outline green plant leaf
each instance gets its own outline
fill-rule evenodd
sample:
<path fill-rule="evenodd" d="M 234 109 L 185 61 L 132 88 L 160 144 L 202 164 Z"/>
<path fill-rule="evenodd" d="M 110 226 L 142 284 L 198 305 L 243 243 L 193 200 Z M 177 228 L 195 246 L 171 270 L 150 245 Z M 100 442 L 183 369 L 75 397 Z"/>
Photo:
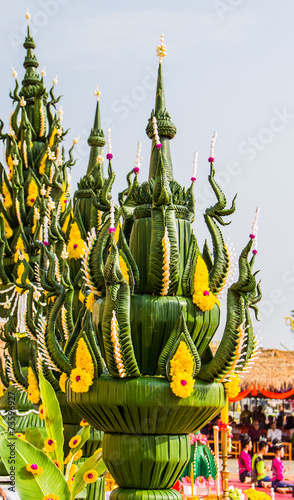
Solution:
<path fill-rule="evenodd" d="M 61 500 L 71 500 L 69 488 L 61 472 L 45 453 L 39 450 L 29 443 L 9 433 L 1 426 L 0 429 L 0 454 L 7 470 L 11 475 L 15 471 L 15 485 L 21 500 L 42 500 L 45 496 L 53 493 L 58 496 Z M 43 468 L 43 473 L 35 476 L 30 472 L 26 470 L 26 465 L 36 463 L 38 466 Z"/>
<path fill-rule="evenodd" d="M 98 477 L 105 473 L 107 469 L 105 464 L 102 459 L 102 448 L 100 448 L 90 457 L 81 465 L 74 478 L 73 487 L 71 495 L 71 500 L 74 500 L 79 493 L 85 488 L 87 484 L 83 479 L 84 474 L 89 470 L 93 469 L 98 473 Z"/>
<path fill-rule="evenodd" d="M 44 441 L 48 438 L 47 433 L 45 428 L 27 428 L 25 431 L 25 440 L 37 448 L 41 450 L 43 450 L 44 445 Z"/>
<path fill-rule="evenodd" d="M 70 452 L 71 454 L 72 452 L 72 456 L 68 464 L 67 464 L 65 477 L 67 481 L 68 480 L 69 474 L 70 469 L 73 462 L 73 458 L 76 453 L 81 449 L 85 442 L 89 439 L 90 433 L 90 425 L 88 425 L 79 430 L 77 434 L 81 436 L 81 440 L 80 444 L 76 447 L 71 449 Z"/>
<path fill-rule="evenodd" d="M 48 381 L 44 377 L 40 371 L 39 378 L 39 382 L 42 401 L 46 409 L 46 413 L 45 424 L 48 435 L 48 437 L 56 441 L 57 447 L 54 453 L 55 457 L 62 465 L 64 461 L 63 448 L 64 443 L 63 426 L 62 417 L 59 404 L 54 390 Z"/>

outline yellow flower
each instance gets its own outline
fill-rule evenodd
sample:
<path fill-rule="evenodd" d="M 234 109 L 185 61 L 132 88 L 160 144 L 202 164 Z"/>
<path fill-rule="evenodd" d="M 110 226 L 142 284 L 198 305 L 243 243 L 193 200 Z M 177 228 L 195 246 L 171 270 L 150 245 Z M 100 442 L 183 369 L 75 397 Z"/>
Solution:
<path fill-rule="evenodd" d="M 60 497 L 56 496 L 58 495 L 52 494 L 48 494 L 50 495 L 46 495 L 45 498 L 44 496 L 42 500 L 60 500 Z"/>
<path fill-rule="evenodd" d="M 17 262 L 19 259 L 20 255 L 22 255 L 24 256 L 26 261 L 28 262 L 29 260 L 29 256 L 27 252 L 26 254 L 26 249 L 23 241 L 21 236 L 19 236 L 15 247 L 14 262 Z M 23 275 L 24 270 L 24 268 L 22 273 Z M 19 274 L 18 277 L 20 277 Z"/>
<path fill-rule="evenodd" d="M 38 187 L 34 179 L 31 179 L 28 189 L 27 201 L 27 205 L 33 207 L 35 202 L 36 202 L 39 192 Z"/>
<path fill-rule="evenodd" d="M 83 419 L 80 423 L 79 425 L 83 427 L 89 425 L 89 423 L 85 420 Z"/>
<path fill-rule="evenodd" d="M 83 454 L 83 452 L 81 448 L 74 456 L 73 459 L 73 461 L 75 461 L 81 458 Z"/>
<path fill-rule="evenodd" d="M 86 249 L 86 245 L 84 241 L 81 237 L 81 233 L 79 229 L 78 225 L 75 221 L 71 227 L 69 234 L 69 240 L 67 246 L 67 251 L 69 255 L 69 259 L 75 258 L 76 259 L 81 258 L 84 254 Z"/>
<path fill-rule="evenodd" d="M 209 275 L 207 267 L 202 257 L 199 255 L 197 258 L 194 275 L 194 290 L 192 299 L 195 304 L 203 311 L 208 311 L 212 309 L 215 305 L 216 299 L 212 293 L 209 288 Z"/>
<path fill-rule="evenodd" d="M 25 440 L 25 438 L 24 434 L 20 433 L 16 433 L 16 436 L 21 439 L 24 440 Z"/>
<path fill-rule="evenodd" d="M 194 361 L 190 351 L 185 342 L 181 341 L 173 357 L 170 362 L 170 376 L 173 377 L 178 372 L 186 372 L 192 375 L 194 370 Z"/>
<path fill-rule="evenodd" d="M 44 420 L 46 418 L 47 414 L 46 408 L 42 403 L 39 407 L 39 415 L 40 419 Z"/>
<path fill-rule="evenodd" d="M 90 374 L 91 378 L 95 377 L 94 376 L 94 366 L 89 350 L 85 341 L 82 337 L 81 339 L 79 339 L 77 348 L 76 353 L 76 367 L 77 367 L 85 371 Z"/>
<path fill-rule="evenodd" d="M 77 465 L 73 464 L 72 464 L 69 471 L 69 477 L 73 477 L 76 473 L 78 469 Z"/>
<path fill-rule="evenodd" d="M 69 442 L 69 447 L 72 448 L 76 448 L 81 442 L 81 436 L 79 435 L 75 435 Z"/>
<path fill-rule="evenodd" d="M 88 296 L 86 300 L 86 308 L 92 312 L 93 310 L 94 305 L 96 301 L 95 296 L 93 292 L 91 292 Z"/>
<path fill-rule="evenodd" d="M 3 203 L 6 209 L 8 209 L 12 207 L 13 205 L 12 199 L 7 185 L 5 181 L 4 180 L 2 187 L 2 192 L 4 199 Z"/>
<path fill-rule="evenodd" d="M 44 446 L 43 451 L 50 453 L 51 452 L 55 451 L 57 447 L 57 445 L 56 441 L 50 438 L 49 438 L 44 441 Z"/>
<path fill-rule="evenodd" d="M 32 464 L 26 464 L 26 469 L 29 473 L 30 472 L 35 475 L 39 475 L 43 473 L 43 468 L 38 466 L 38 465 L 34 463 Z"/>
<path fill-rule="evenodd" d="M 47 151 L 42 158 L 40 164 L 39 169 L 39 173 L 42 175 L 44 175 L 46 166 L 47 155 Z"/>
<path fill-rule="evenodd" d="M 83 481 L 89 484 L 92 483 L 96 482 L 98 478 L 98 474 L 96 470 L 92 469 L 88 470 L 83 476 Z"/>
<path fill-rule="evenodd" d="M 80 288 L 79 295 L 79 301 L 83 303 L 84 303 L 85 299 L 85 297 L 82 291 L 81 290 Z"/>
<path fill-rule="evenodd" d="M 57 467 L 58 468 L 61 470 L 61 465 L 59 461 L 55 459 L 52 460 L 53 462 Z"/>
<path fill-rule="evenodd" d="M 128 268 L 124 259 L 120 254 L 119 256 L 119 262 L 120 268 L 124 278 L 129 285 L 129 272 Z"/>
<path fill-rule="evenodd" d="M 170 384 L 170 386 L 174 394 L 179 397 L 184 398 L 190 396 L 193 391 L 194 384 L 194 380 L 192 376 L 185 372 L 181 372 L 183 373 L 178 373 L 172 380 Z"/>
<path fill-rule="evenodd" d="M 66 373 L 62 373 L 62 374 L 59 380 L 59 385 L 62 391 L 65 392 L 65 385 L 68 378 L 67 374 Z"/>
<path fill-rule="evenodd" d="M 33 404 L 37 404 L 39 402 L 40 398 L 40 393 L 38 385 L 38 382 L 34 373 L 31 367 L 29 365 L 28 372 L 28 398 Z"/>
<path fill-rule="evenodd" d="M 61 212 L 63 213 L 65 211 L 68 201 L 67 189 L 65 184 L 63 181 L 62 185 L 63 191 L 62 196 L 61 196 L 59 201 L 61 208 Z"/>
<path fill-rule="evenodd" d="M 69 213 L 65 220 L 62 227 L 62 231 L 65 233 L 67 230 L 68 225 L 71 217 L 71 213 L 70 215 Z"/>
<path fill-rule="evenodd" d="M 241 381 L 237 373 L 236 373 L 231 376 L 230 380 L 224 384 L 225 389 L 227 397 L 230 398 L 235 398 L 240 392 L 240 385 Z"/>
<path fill-rule="evenodd" d="M 76 369 L 73 369 L 70 376 L 71 380 L 71 388 L 73 391 L 78 393 L 87 392 L 90 386 L 93 382 L 93 378 L 90 375 L 90 374 L 83 370 L 79 368 L 74 368 Z"/>
<path fill-rule="evenodd" d="M 72 453 L 70 452 L 64 461 L 64 465 L 67 465 L 70 461 L 72 457 Z"/>
<path fill-rule="evenodd" d="M 57 132 L 57 129 L 56 126 L 53 130 L 51 135 L 49 141 L 48 145 L 50 149 L 53 147 L 54 143 L 54 139 Z"/>
<path fill-rule="evenodd" d="M 5 391 L 4 392 L 4 388 L 2 384 L 0 382 L 0 397 L 2 397 L 3 396 Z"/>
<path fill-rule="evenodd" d="M 70 477 L 67 482 L 70 492 L 72 491 L 73 487 L 73 485 L 74 477 Z"/>
<path fill-rule="evenodd" d="M 3 215 L 2 213 L 2 216 L 4 221 L 5 235 L 7 240 L 13 235 L 13 231 L 10 227 L 7 221 Z"/>
<path fill-rule="evenodd" d="M 13 176 L 13 167 L 14 169 L 13 161 L 11 155 L 12 154 L 10 154 L 7 159 L 7 164 L 9 168 L 8 178 L 10 182 Z"/>

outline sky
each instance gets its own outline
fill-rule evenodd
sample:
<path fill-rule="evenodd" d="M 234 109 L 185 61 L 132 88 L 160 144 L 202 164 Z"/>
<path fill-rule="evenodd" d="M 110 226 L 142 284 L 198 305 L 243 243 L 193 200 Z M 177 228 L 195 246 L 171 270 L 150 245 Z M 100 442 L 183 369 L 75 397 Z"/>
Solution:
<path fill-rule="evenodd" d="M 111 126 L 113 161 L 116 178 L 113 191 L 114 196 L 126 187 L 126 175 L 134 166 L 137 142 L 141 140 L 143 161 L 139 176 L 142 182 L 147 179 L 151 143 L 144 131 L 155 100 L 155 90 L 158 62 L 155 49 L 163 32 L 168 55 L 162 60 L 167 108 L 178 130 L 171 147 L 175 180 L 189 187 L 195 150 L 199 155 L 196 186 L 196 220 L 193 226 L 200 247 L 209 235 L 202 214 L 215 200 L 207 179 L 209 168 L 208 158 L 211 138 L 214 131 L 218 132 L 215 148 L 215 166 L 218 181 L 225 193 L 229 204 L 234 195 L 238 192 L 236 213 L 231 216 L 231 223 L 223 232 L 233 243 L 238 256 L 248 240 L 256 207 L 260 208 L 257 257 L 255 267 L 261 280 L 263 298 L 259 305 L 260 321 L 254 323 L 255 332 L 260 331 L 262 347 L 294 350 L 294 336 L 284 319 L 294 308 L 293 196 L 294 164 L 294 75 L 292 49 L 294 45 L 293 19 L 294 5 L 292 0 L 277 2 L 273 0 L 169 0 L 141 2 L 131 0 L 104 2 L 97 0 L 15 0 L 1 3 L 0 32 L 1 51 L 0 116 L 7 126 L 11 110 L 9 90 L 14 88 L 11 66 L 23 77 L 24 49 L 22 45 L 26 31 L 25 8 L 31 13 L 31 31 L 37 44 L 36 53 L 41 69 L 46 66 L 45 84 L 50 88 L 53 78 L 59 75 L 55 95 L 62 94 L 63 126 L 70 129 L 65 146 L 69 149 L 75 136 L 81 136 L 74 153 L 77 162 L 72 171 L 73 191 L 78 180 L 86 172 L 89 150 L 87 141 L 94 118 L 95 106 L 94 89 L 99 85 L 103 129 Z M 226 314 L 226 298 L 221 303 L 223 319 Z M 223 322 L 215 338 L 220 339 L 223 332 Z"/>

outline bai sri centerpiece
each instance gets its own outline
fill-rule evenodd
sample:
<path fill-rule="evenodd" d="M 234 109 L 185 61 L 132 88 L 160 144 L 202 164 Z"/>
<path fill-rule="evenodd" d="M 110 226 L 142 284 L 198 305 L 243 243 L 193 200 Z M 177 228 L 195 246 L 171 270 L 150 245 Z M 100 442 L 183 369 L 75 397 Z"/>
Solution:
<path fill-rule="evenodd" d="M 65 372 L 68 403 L 95 428 L 103 431 L 103 459 L 119 487 L 112 492 L 111 499 L 132 498 L 180 498 L 180 494 L 171 488 L 180 476 L 190 457 L 190 433 L 195 432 L 221 410 L 226 401 L 225 384 L 234 375 L 245 368 L 253 355 L 256 343 L 248 308 L 256 309 L 260 294 L 252 269 L 257 247 L 252 247 L 256 241 L 256 219 L 248 242 L 239 259 L 239 279 L 228 288 L 226 324 L 222 340 L 214 357 L 209 345 L 220 322 L 219 295 L 230 280 L 231 262 L 230 254 L 219 227 L 226 224 L 224 219 L 235 211 L 235 202 L 227 209 L 225 196 L 215 180 L 214 159 L 215 133 L 211 145 L 209 182 L 216 196 L 216 204 L 205 211 L 204 218 L 211 236 L 213 248 L 212 254 L 206 241 L 201 252 L 191 226 L 194 220 L 194 202 L 193 187 L 196 180 L 196 153 L 190 187 L 186 189 L 174 180 L 169 141 L 177 134 L 166 107 L 162 75 L 162 60 L 166 53 L 163 37 L 157 48 L 159 63 L 155 108 L 151 114 L 146 131 L 152 142 L 149 179 L 140 185 L 141 147 L 139 142 L 134 169 L 127 176 L 128 188 L 119 195 L 120 208 L 114 207 L 110 192 L 108 196 L 109 211 L 103 211 L 98 231 L 90 231 L 83 261 L 85 280 L 82 291 L 91 305 L 94 334 L 88 335 L 86 321 L 73 341 L 69 359 L 71 371 Z M 109 130 L 107 158 L 111 172 L 113 159 Z"/>

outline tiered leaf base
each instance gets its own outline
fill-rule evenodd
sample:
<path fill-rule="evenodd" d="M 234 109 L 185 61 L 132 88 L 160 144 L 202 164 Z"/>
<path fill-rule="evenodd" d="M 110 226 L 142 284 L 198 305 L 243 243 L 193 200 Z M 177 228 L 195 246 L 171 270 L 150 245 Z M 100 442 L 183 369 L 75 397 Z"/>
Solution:
<path fill-rule="evenodd" d="M 196 431 L 217 414 L 225 404 L 224 388 L 222 384 L 210 384 L 196 380 L 193 394 L 184 400 L 173 394 L 166 379 L 159 377 L 142 377 L 135 379 L 116 379 L 104 374 L 95 380 L 87 393 L 74 393 L 70 388 L 70 383 L 67 384 L 67 400 L 72 407 L 95 428 L 105 432 L 103 440 L 103 458 L 107 467 L 119 486 L 111 495 L 111 500 L 128 499 L 141 500 L 145 499 L 180 500 L 180 494 L 171 488 L 180 476 L 190 458 L 190 446 L 189 433 Z"/>

